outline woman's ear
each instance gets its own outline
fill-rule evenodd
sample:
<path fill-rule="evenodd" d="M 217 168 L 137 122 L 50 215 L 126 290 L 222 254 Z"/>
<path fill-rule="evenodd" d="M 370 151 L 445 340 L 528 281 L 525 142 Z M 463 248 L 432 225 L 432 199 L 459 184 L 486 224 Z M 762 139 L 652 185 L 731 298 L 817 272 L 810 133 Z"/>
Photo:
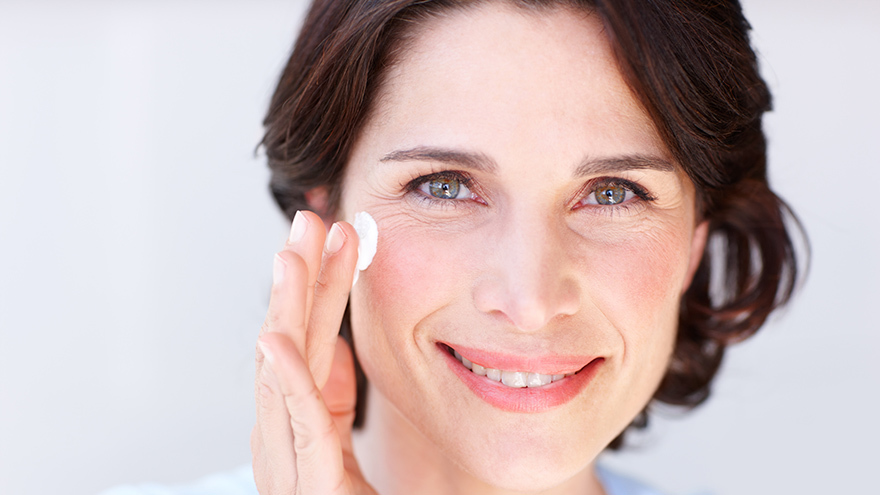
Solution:
<path fill-rule="evenodd" d="M 304 196 L 309 208 L 320 216 L 324 223 L 326 229 L 329 231 L 334 221 L 332 217 L 329 213 L 329 193 L 326 186 L 320 186 L 311 189 L 305 192 Z"/>
<path fill-rule="evenodd" d="M 684 294 L 689 287 L 702 258 L 706 245 L 708 233 L 708 221 L 704 220 L 695 227 L 691 243 L 691 247 L 687 272 L 681 293 Z"/>

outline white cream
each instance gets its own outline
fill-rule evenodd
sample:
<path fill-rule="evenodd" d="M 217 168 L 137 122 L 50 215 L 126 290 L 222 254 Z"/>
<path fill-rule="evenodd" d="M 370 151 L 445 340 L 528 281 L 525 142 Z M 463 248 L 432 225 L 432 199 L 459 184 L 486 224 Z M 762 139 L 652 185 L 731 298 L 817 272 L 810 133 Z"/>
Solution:
<path fill-rule="evenodd" d="M 358 254 L 358 259 L 352 286 L 358 281 L 359 272 L 364 270 L 370 266 L 377 250 L 378 232 L 377 224 L 370 214 L 362 211 L 356 213 L 353 225 L 359 237 Z"/>

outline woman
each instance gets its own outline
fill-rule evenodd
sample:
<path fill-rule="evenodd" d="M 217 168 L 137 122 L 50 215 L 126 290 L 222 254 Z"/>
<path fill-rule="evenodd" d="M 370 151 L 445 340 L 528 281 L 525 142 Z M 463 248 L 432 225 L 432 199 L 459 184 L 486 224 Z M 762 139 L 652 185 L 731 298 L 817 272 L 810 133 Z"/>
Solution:
<path fill-rule="evenodd" d="M 789 299 L 797 272 L 793 248 L 782 219 L 787 207 L 768 189 L 761 118 L 771 102 L 747 39 L 748 26 L 737 3 L 735 2 L 454 1 L 315 2 L 271 103 L 264 138 L 276 201 L 293 220 L 290 240 L 275 260 L 272 299 L 257 351 L 257 423 L 252 436 L 255 481 L 261 493 L 616 493 L 615 480 L 598 476 L 593 463 L 602 449 L 620 447 L 625 429 L 646 425 L 646 407 L 652 400 L 693 407 L 706 399 L 726 346 L 754 334 L 772 310 Z M 349 222 L 362 210 L 373 216 L 378 227 L 378 251 L 352 289 L 359 237 Z M 340 326 L 356 351 L 356 359 L 338 333 Z"/>
<path fill-rule="evenodd" d="M 252 434 L 253 470 L 259 493 L 541 493 L 614 494 L 653 493 L 595 468 L 595 458 L 606 448 L 620 448 L 626 429 L 644 426 L 652 400 L 692 407 L 705 400 L 727 345 L 753 335 L 773 309 L 789 300 L 797 272 L 795 254 L 783 220 L 788 209 L 768 188 L 761 118 L 771 102 L 748 41 L 746 23 L 736 2 L 415 1 L 316 1 L 272 99 L 264 138 L 276 201 L 293 221 L 289 241 L 275 258 L 272 298 L 257 350 L 257 423 Z M 350 223 L 360 211 L 375 219 L 378 235 L 376 256 L 354 284 L 360 239 Z M 229 494 L 253 490 L 221 480 Z"/>

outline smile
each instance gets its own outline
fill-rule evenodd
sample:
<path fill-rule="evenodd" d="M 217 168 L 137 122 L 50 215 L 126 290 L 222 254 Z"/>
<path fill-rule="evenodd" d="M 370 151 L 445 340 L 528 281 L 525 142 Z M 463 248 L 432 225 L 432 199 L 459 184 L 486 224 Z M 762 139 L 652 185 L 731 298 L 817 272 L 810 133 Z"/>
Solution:
<path fill-rule="evenodd" d="M 521 413 L 539 413 L 558 407 L 574 399 L 586 388 L 606 360 L 602 357 L 574 356 L 569 357 L 551 355 L 538 358 L 500 354 L 460 347 L 456 349 L 439 342 L 438 347 L 452 373 L 479 399 L 500 410 Z"/>
<path fill-rule="evenodd" d="M 532 388 L 541 387 L 576 374 L 576 372 L 564 374 L 546 374 L 529 371 L 511 371 L 485 367 L 472 362 L 463 356 L 457 351 L 453 350 L 454 357 L 460 361 L 466 368 L 471 370 L 475 375 L 484 376 L 488 379 L 512 388 L 522 388 L 527 387 Z"/>

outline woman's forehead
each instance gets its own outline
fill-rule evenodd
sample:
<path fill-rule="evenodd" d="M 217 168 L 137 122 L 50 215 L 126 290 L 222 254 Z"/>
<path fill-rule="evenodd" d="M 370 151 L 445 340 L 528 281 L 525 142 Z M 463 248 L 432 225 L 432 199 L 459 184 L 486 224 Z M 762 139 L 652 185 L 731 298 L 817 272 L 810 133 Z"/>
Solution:
<path fill-rule="evenodd" d="M 599 19 L 562 9 L 525 12 L 502 3 L 493 2 L 426 21 L 386 76 L 365 133 L 379 140 L 376 156 L 381 158 L 395 151 L 421 148 L 458 149 L 484 155 L 501 163 L 512 154 L 522 159 L 543 157 L 570 162 L 630 155 L 668 159 L 667 153 L 650 118 L 623 79 Z"/>

